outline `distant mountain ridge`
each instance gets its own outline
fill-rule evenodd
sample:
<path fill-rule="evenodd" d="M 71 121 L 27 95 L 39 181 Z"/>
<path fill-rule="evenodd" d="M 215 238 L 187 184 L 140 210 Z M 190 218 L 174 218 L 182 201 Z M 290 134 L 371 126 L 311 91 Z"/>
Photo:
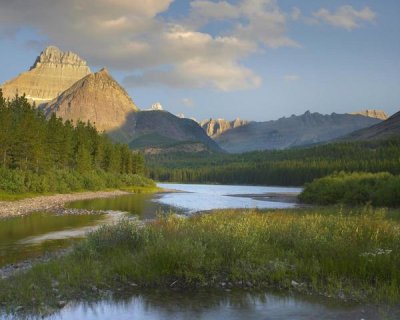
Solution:
<path fill-rule="evenodd" d="M 225 151 L 236 153 L 259 150 L 277 149 L 281 149 L 317 143 L 331 140 L 355 131 L 381 122 L 379 119 L 367 117 L 359 115 L 341 114 L 332 113 L 331 115 L 324 115 L 308 111 L 301 115 L 281 118 L 277 120 L 262 122 L 251 122 L 245 125 L 226 131 L 215 138 L 215 140 Z"/>
<path fill-rule="evenodd" d="M 394 137 L 400 138 L 400 111 L 390 117 L 386 120 L 372 126 L 362 129 L 356 131 L 351 133 L 343 138 L 343 140 L 354 140 L 358 141 L 365 140 L 376 140 Z"/>
<path fill-rule="evenodd" d="M 12 99 L 17 94 L 21 95 L 25 94 L 28 100 L 37 104 L 37 105 L 52 100 L 76 82 L 90 73 L 90 69 L 87 65 L 86 61 L 81 58 L 76 54 L 72 52 L 63 52 L 58 48 L 54 46 L 49 46 L 38 56 L 29 71 L 23 72 L 15 78 L 6 82 L 1 85 L 4 97 Z"/>

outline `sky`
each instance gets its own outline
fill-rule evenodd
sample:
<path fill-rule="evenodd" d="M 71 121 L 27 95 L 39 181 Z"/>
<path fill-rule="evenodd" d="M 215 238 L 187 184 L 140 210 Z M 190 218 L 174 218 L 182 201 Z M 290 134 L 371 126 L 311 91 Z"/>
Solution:
<path fill-rule="evenodd" d="M 41 51 L 48 45 L 54 45 L 65 51 L 74 51 L 86 60 L 94 72 L 106 65 L 114 77 L 124 86 L 136 104 L 143 109 L 149 108 L 153 103 L 160 102 L 167 111 L 200 120 L 209 118 L 242 119 L 262 121 L 303 113 L 308 110 L 325 114 L 343 113 L 372 108 L 382 109 L 390 115 L 400 110 L 400 0 L 315 0 L 311 1 L 279 0 L 140 0 L 0 0 L 0 84 L 29 69 Z"/>

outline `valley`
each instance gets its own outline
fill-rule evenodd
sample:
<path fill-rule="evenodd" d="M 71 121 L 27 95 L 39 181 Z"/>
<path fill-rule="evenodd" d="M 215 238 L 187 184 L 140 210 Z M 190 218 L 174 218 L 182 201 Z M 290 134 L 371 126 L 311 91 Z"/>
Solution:
<path fill-rule="evenodd" d="M 147 89 L 132 91 L 130 85 L 140 73 L 121 78 L 121 69 L 114 65 L 92 72 L 91 63 L 75 53 L 49 45 L 38 56 L 30 68 L 0 85 L 0 319 L 28 318 L 69 319 L 147 318 L 252 319 L 397 319 L 400 315 L 400 274 L 397 267 L 400 263 L 400 121 L 399 112 L 389 115 L 378 108 L 359 111 L 359 106 L 342 113 L 305 112 L 268 120 L 210 118 L 200 121 L 173 114 L 156 102 L 147 110 L 137 103 Z M 239 82 L 230 79 L 219 87 L 225 94 Z M 180 98 L 181 104 L 193 109 L 194 103 L 190 98 Z M 152 83 L 166 78 L 163 72 L 152 74 Z M 123 20 L 107 20 L 108 25 L 118 28 Z M 193 59 L 189 64 L 194 72 L 199 60 Z M 299 80 L 295 75 L 284 77 L 286 82 Z M 191 35 L 181 30 L 180 40 Z M 170 82 L 175 86 L 182 81 L 179 77 Z M 219 39 L 220 44 L 235 41 Z M 202 100 L 205 108 L 211 98 Z M 251 102 L 242 109 L 252 109 Z M 203 83 L 194 86 L 200 91 Z"/>

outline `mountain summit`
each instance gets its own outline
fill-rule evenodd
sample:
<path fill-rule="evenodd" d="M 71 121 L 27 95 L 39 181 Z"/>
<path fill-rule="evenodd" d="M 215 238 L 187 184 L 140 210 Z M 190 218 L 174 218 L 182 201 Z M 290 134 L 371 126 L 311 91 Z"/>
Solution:
<path fill-rule="evenodd" d="M 359 112 L 353 112 L 349 114 L 354 115 L 362 115 L 368 117 L 384 120 L 388 119 L 388 117 L 386 113 L 382 110 L 370 109 L 366 109 L 368 110 L 357 111 Z"/>
<path fill-rule="evenodd" d="M 204 129 L 208 136 L 212 137 L 214 139 L 220 135 L 227 131 L 241 126 L 246 125 L 250 122 L 239 118 L 236 118 L 236 119 L 232 121 L 228 121 L 224 119 L 210 119 L 202 121 L 198 124 Z"/>
<path fill-rule="evenodd" d="M 62 92 L 67 89 L 77 81 L 89 74 L 90 70 L 86 62 L 76 54 L 72 52 L 63 52 L 58 48 L 54 46 L 49 46 L 39 55 L 29 71 L 23 72 L 15 78 L 4 83 L 1 87 L 3 91 L 3 95 L 7 98 L 13 98 L 17 93 L 20 95 L 25 94 L 28 100 L 37 104 L 50 101 L 58 96 Z"/>
<path fill-rule="evenodd" d="M 111 76 L 106 68 L 104 68 L 95 73 L 91 73 L 75 83 L 56 98 L 41 107 L 47 117 L 53 113 L 65 120 L 71 120 L 75 122 L 79 120 L 86 122 L 89 121 L 95 124 L 96 128 L 100 131 L 110 131 L 119 128 L 127 121 L 128 115 L 139 110 L 123 87 L 118 84 Z"/>

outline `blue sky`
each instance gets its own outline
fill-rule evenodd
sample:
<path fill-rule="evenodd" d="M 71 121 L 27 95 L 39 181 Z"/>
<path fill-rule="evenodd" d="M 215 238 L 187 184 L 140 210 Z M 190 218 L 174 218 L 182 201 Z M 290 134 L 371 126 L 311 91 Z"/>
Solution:
<path fill-rule="evenodd" d="M 12 1 L 0 0 L 0 84 L 28 69 L 42 49 L 50 44 L 76 52 L 88 62 L 94 72 L 106 65 L 116 79 L 122 83 L 140 108 L 144 109 L 159 101 L 167 110 L 201 120 L 209 117 L 232 119 L 238 117 L 251 120 L 268 120 L 302 113 L 308 110 L 324 113 L 341 113 L 370 108 L 380 108 L 391 114 L 400 110 L 400 1 L 392 0 L 332 0 L 328 1 L 258 0 L 217 1 L 205 0 L 148 0 L 139 2 L 126 0 L 49 1 L 44 0 Z"/>

